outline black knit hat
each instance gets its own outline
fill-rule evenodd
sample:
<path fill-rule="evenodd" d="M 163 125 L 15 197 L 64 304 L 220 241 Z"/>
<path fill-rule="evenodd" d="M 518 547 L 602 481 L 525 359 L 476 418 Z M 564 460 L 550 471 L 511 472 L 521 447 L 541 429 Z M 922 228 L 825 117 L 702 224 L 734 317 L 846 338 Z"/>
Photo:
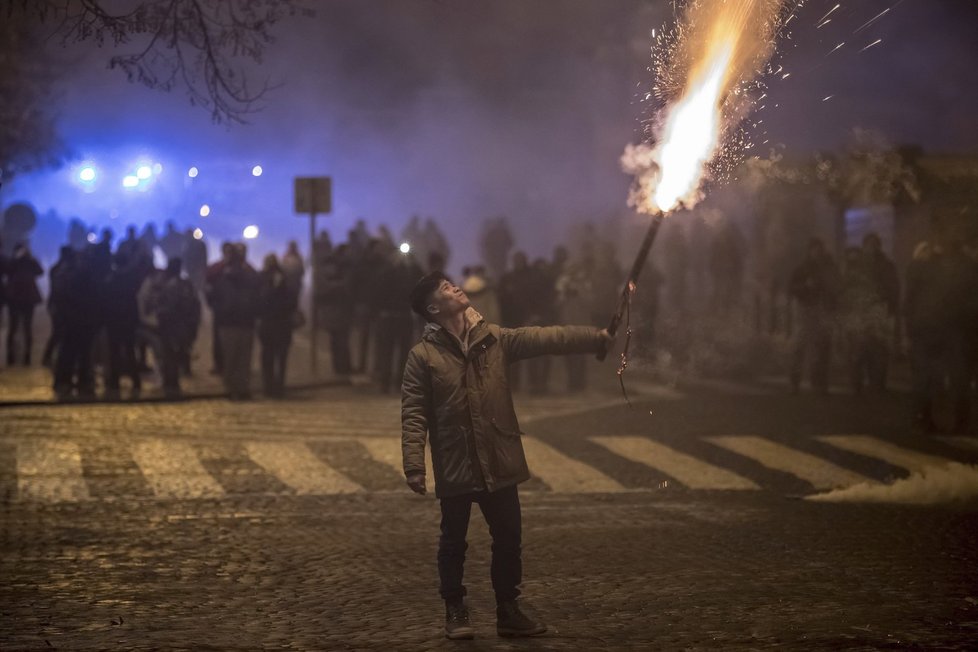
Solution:
<path fill-rule="evenodd" d="M 410 302 L 412 310 L 420 316 L 429 321 L 431 320 L 426 308 L 430 301 L 431 296 L 445 280 L 452 281 L 441 271 L 437 270 L 429 273 L 422 277 L 415 285 L 410 294 Z"/>

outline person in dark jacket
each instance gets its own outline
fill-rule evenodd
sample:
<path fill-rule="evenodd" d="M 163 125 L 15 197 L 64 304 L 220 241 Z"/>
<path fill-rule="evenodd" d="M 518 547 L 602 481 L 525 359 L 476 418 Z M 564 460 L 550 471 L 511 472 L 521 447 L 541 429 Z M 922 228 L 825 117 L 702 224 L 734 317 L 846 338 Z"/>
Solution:
<path fill-rule="evenodd" d="M 181 369 L 189 358 L 198 331 L 200 319 L 200 302 L 195 288 L 190 280 L 182 276 L 182 261 L 178 256 L 168 259 L 167 267 L 160 280 L 154 301 L 158 330 L 164 395 L 170 398 L 178 398 L 181 394 L 179 380 Z"/>
<path fill-rule="evenodd" d="M 546 626 L 524 615 L 517 601 L 522 575 L 521 548 L 521 514 L 517 486 L 530 478 L 506 371 L 507 366 L 517 360 L 550 354 L 594 353 L 605 352 L 612 341 L 607 332 L 588 327 L 528 327 L 512 329 L 486 323 L 470 305 L 465 293 L 438 271 L 424 276 L 411 292 L 412 309 L 428 321 L 422 340 L 410 350 L 402 384 L 402 453 L 407 485 L 418 494 L 426 493 L 425 445 L 430 443 L 436 495 L 440 500 L 442 525 L 437 554 L 441 597 L 446 601 L 446 636 L 451 639 L 470 638 L 474 635 L 463 599 L 466 592 L 462 583 L 468 525 L 472 503 L 478 503 L 493 536 L 491 574 L 497 605 L 497 633 L 502 636 L 531 636 L 546 632 Z"/>
<path fill-rule="evenodd" d="M 220 323 L 219 338 L 223 353 L 224 372 L 223 377 L 226 390 L 232 400 L 246 400 L 251 398 L 251 367 L 256 321 L 259 310 L 260 289 L 258 274 L 245 260 L 245 248 L 237 243 L 230 249 L 230 257 L 214 284 L 214 307 L 215 318 Z"/>
<path fill-rule="evenodd" d="M 799 391 L 803 369 L 806 357 L 810 357 L 810 371 L 812 388 L 819 394 L 827 394 L 828 390 L 833 316 L 840 284 L 836 268 L 821 239 L 813 238 L 809 244 L 806 257 L 792 274 L 789 284 L 789 292 L 799 306 L 799 326 L 793 347 L 790 380 L 794 393 Z"/>
<path fill-rule="evenodd" d="M 378 272 L 376 289 L 375 342 L 375 374 L 379 390 L 385 394 L 400 385 L 400 377 L 407 359 L 408 352 L 413 345 L 414 319 L 408 297 L 411 290 L 423 274 L 421 268 L 409 253 L 402 253 L 391 245 L 383 245 L 388 249 Z"/>
<path fill-rule="evenodd" d="M 317 277 L 316 286 L 315 309 L 320 317 L 319 324 L 329 335 L 333 370 L 336 375 L 348 377 L 353 371 L 350 343 L 350 336 L 354 318 L 354 311 L 351 272 L 353 264 L 349 246 L 345 243 L 340 245 L 324 258 L 316 269 Z"/>
<path fill-rule="evenodd" d="M 258 335 L 261 348 L 261 360 L 263 391 L 266 396 L 273 398 L 280 398 L 284 396 L 288 353 L 291 344 L 294 314 L 297 308 L 297 295 L 289 284 L 288 279 L 276 255 L 271 253 L 265 257 L 260 275 L 260 307 L 258 327 Z"/>
<path fill-rule="evenodd" d="M 211 374 L 216 375 L 223 375 L 223 348 L 220 342 L 220 335 L 221 325 L 218 313 L 215 308 L 215 286 L 232 255 L 233 243 L 225 240 L 221 246 L 221 259 L 207 267 L 205 275 L 205 298 L 212 314 L 212 358 L 213 362 Z"/>
<path fill-rule="evenodd" d="M 136 334 L 139 323 L 137 296 L 143 279 L 139 259 L 130 259 L 124 250 L 115 255 L 113 268 L 105 282 L 102 292 L 102 312 L 107 333 L 109 366 L 106 378 L 105 397 L 110 400 L 118 400 L 120 391 L 120 381 L 123 374 L 130 376 L 132 387 L 132 398 L 137 398 L 141 391 L 142 386 L 136 354 Z"/>
<path fill-rule="evenodd" d="M 42 300 L 37 284 L 37 278 L 43 274 L 43 269 L 25 244 L 19 242 L 14 248 L 12 257 L 6 265 L 6 288 L 5 292 L 9 318 L 7 338 L 7 366 L 15 365 L 17 338 L 18 333 L 22 333 L 23 348 L 21 359 L 25 366 L 30 365 L 33 340 L 33 317 L 35 308 Z"/>
<path fill-rule="evenodd" d="M 54 389 L 58 400 L 70 400 L 75 392 L 80 399 L 93 399 L 95 395 L 92 362 L 92 349 L 99 318 L 98 314 L 99 306 L 94 299 L 97 295 L 98 285 L 84 254 L 71 249 L 63 253 L 56 272 L 52 269 L 51 280 L 51 313 L 56 321 L 55 328 L 61 334 L 56 345 L 54 376 Z"/>

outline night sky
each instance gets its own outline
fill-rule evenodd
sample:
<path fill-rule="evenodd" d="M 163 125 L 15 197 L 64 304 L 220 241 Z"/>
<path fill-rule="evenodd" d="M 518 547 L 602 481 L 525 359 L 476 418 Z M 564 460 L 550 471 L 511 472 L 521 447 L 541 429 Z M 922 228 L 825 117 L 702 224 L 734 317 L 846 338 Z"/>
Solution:
<path fill-rule="evenodd" d="M 650 83 L 648 51 L 651 30 L 671 21 L 672 2 L 575 0 L 466 2 L 443 0 L 334 0 L 313 4 L 317 16 L 282 22 L 264 65 L 251 73 L 279 85 L 247 126 L 214 126 L 205 110 L 191 107 L 180 89 L 167 95 L 127 83 L 122 74 L 105 68 L 111 50 L 87 45 L 56 53 L 67 61 L 58 103 L 62 131 L 73 150 L 102 170 L 99 189 L 86 195 L 72 183 L 72 168 L 24 177 L 4 190 L 1 201 L 29 200 L 42 212 L 51 209 L 99 225 L 173 219 L 179 226 L 200 226 L 211 239 L 238 237 L 245 224 L 257 224 L 263 230 L 253 250 L 279 249 L 288 237 L 306 238 L 307 222 L 292 213 L 292 176 L 326 174 L 334 177 L 334 214 L 322 221 L 339 238 L 360 217 L 392 225 L 396 234 L 412 213 L 437 218 L 456 245 L 455 268 L 474 259 L 479 221 L 493 215 L 508 215 L 521 244 L 533 254 L 547 254 L 572 224 L 588 219 L 600 222 L 625 211 L 626 180 L 617 163 L 624 145 L 639 138 L 639 119 L 648 108 L 637 100 Z M 849 0 L 831 15 L 833 21 L 816 30 L 817 20 L 838 3 L 812 0 L 798 12 L 775 60 L 791 77 L 769 79 L 769 106 L 759 115 L 767 132 L 754 137 L 793 158 L 843 146 L 855 126 L 876 129 L 895 144 L 915 143 L 932 152 L 978 152 L 978 3 L 973 0 Z M 157 187 L 142 194 L 122 190 L 119 180 L 141 155 L 165 166 Z M 202 172 L 191 184 L 185 174 L 191 164 Z M 889 7 L 889 12 L 857 33 L 859 27 Z M 206 219 L 197 214 L 203 202 L 213 209 Z M 257 179 L 249 171 L 258 163 L 266 172 Z"/>

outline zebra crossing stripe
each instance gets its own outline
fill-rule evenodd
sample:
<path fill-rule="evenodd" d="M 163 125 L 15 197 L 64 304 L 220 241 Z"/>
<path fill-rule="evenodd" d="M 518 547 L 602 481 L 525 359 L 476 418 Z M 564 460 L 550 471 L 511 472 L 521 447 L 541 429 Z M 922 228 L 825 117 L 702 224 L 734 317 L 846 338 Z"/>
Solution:
<path fill-rule="evenodd" d="M 403 464 L 401 442 L 401 438 L 383 437 L 359 437 L 354 440 L 359 442 L 373 459 L 392 468 L 403 477 Z M 433 490 L 433 477 L 430 446 L 425 446 L 426 464 L 426 485 L 429 492 Z"/>
<path fill-rule="evenodd" d="M 757 490 L 761 488 L 752 481 L 725 469 L 710 464 L 659 443 L 643 437 L 625 436 L 590 437 L 593 442 L 608 448 L 612 452 L 627 459 L 638 462 L 668 475 L 692 489 L 735 490 Z"/>
<path fill-rule="evenodd" d="M 788 447 L 765 438 L 753 436 L 719 436 L 706 438 L 708 441 L 733 452 L 756 461 L 767 467 L 794 475 L 806 481 L 819 490 L 851 486 L 856 484 L 873 482 L 870 478 L 843 468 L 813 455 Z"/>
<path fill-rule="evenodd" d="M 531 473 L 542 480 L 555 492 L 574 493 L 596 493 L 625 491 L 625 487 L 615 480 L 588 465 L 567 456 L 536 438 L 523 436 L 522 440 Z"/>
<path fill-rule="evenodd" d="M 339 494 L 363 491 L 362 487 L 323 462 L 304 443 L 248 442 L 243 445 L 252 460 L 285 484 L 295 490 L 297 494 Z"/>
<path fill-rule="evenodd" d="M 912 471 L 920 471 L 928 467 L 943 466 L 951 462 L 949 459 L 914 451 L 871 436 L 861 435 L 846 436 L 842 435 L 817 437 L 818 439 L 840 449 L 868 457 L 876 458 L 896 466 Z"/>
<path fill-rule="evenodd" d="M 941 436 L 939 439 L 956 447 L 962 449 L 974 451 L 978 451 L 978 438 L 970 436 Z"/>
<path fill-rule="evenodd" d="M 154 439 L 134 443 L 131 450 L 132 457 L 156 496 L 162 498 L 189 499 L 221 497 L 225 495 L 224 489 L 203 467 L 192 445 L 184 442 Z"/>
<path fill-rule="evenodd" d="M 75 442 L 62 440 L 33 440 L 17 444 L 17 462 L 18 494 L 21 499 L 52 503 L 61 502 L 75 502 L 89 499 L 89 491 L 82 472 L 80 448 Z"/>

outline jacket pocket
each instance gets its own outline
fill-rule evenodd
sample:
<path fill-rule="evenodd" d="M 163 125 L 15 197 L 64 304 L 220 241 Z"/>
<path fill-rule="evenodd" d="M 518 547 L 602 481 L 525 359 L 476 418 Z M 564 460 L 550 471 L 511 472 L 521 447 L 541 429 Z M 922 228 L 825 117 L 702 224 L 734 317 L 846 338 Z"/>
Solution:
<path fill-rule="evenodd" d="M 491 422 L 496 431 L 496 437 L 494 437 L 494 447 L 496 465 L 495 474 L 498 478 L 503 479 L 528 474 L 527 466 L 521 438 L 523 433 L 517 430 L 507 428 L 499 424 L 496 419 L 492 417 Z"/>
<path fill-rule="evenodd" d="M 448 485 L 470 485 L 474 480 L 469 456 L 468 441 L 465 428 L 458 426 L 450 426 L 438 431 L 437 442 L 432 442 L 433 463 L 436 467 L 436 482 L 440 481 Z"/>

